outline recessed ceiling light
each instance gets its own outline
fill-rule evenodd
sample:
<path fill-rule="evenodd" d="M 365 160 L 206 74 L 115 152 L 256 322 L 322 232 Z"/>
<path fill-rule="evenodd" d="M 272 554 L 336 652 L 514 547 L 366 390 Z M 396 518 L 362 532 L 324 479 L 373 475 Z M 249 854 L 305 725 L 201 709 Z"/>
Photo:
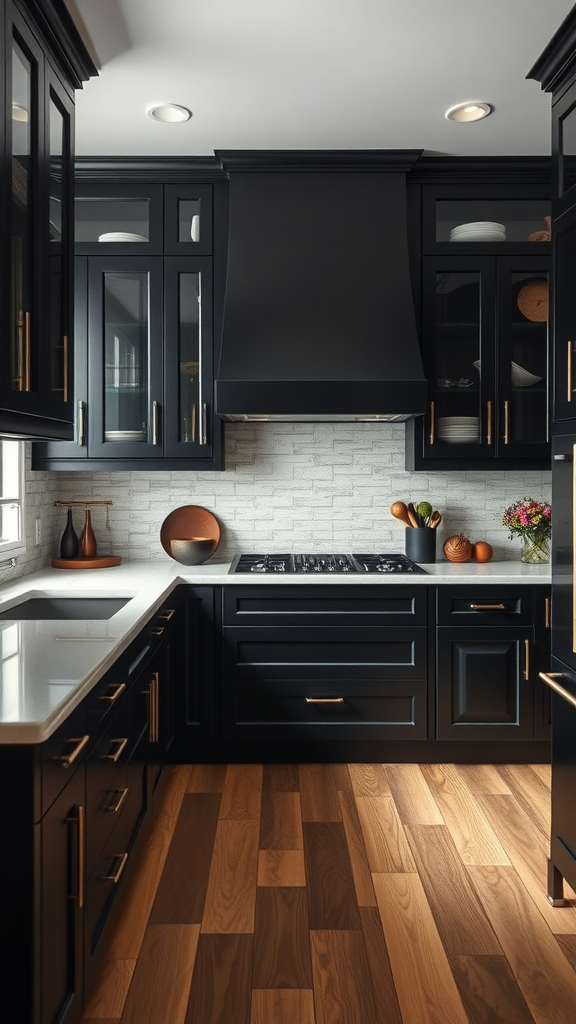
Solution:
<path fill-rule="evenodd" d="M 452 107 L 445 112 L 445 117 L 450 120 L 459 123 L 465 123 L 477 121 L 489 115 L 494 108 L 486 102 L 470 101 L 468 102 L 459 104 Z"/>
<path fill-rule="evenodd" d="M 171 104 L 156 104 L 147 108 L 148 115 L 154 120 L 165 123 L 180 123 L 189 120 L 192 116 L 192 112 L 186 107 L 180 105 L 169 103 Z"/>

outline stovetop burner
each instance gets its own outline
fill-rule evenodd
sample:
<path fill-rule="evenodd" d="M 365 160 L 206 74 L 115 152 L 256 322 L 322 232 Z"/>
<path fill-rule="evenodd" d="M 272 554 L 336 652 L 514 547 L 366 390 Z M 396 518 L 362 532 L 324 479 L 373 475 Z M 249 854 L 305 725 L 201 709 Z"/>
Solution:
<path fill-rule="evenodd" d="M 237 556 L 230 569 L 230 573 L 271 573 L 280 574 L 295 573 L 312 575 L 317 574 L 361 574 L 414 573 L 427 574 L 426 570 L 403 554 L 333 554 L 244 554 Z"/>

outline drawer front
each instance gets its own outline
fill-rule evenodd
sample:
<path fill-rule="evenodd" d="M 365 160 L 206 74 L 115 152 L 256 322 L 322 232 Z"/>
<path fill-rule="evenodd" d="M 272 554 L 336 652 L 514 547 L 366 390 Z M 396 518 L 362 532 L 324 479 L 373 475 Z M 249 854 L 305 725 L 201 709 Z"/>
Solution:
<path fill-rule="evenodd" d="M 77 767 L 83 763 L 90 744 L 90 738 L 87 728 L 87 719 L 86 702 L 82 702 L 68 717 L 52 736 L 42 744 L 41 752 L 42 768 L 41 813 L 43 814 L 69 781 Z"/>
<path fill-rule="evenodd" d="M 531 586 L 515 587 L 500 586 L 493 588 L 487 585 L 479 587 L 437 587 L 437 600 L 438 624 L 455 626 L 462 625 L 531 625 L 533 620 L 533 592 Z"/>
<path fill-rule="evenodd" d="M 324 628 L 303 627 L 297 630 L 292 628 L 244 629 L 224 627 L 223 669 L 225 678 L 249 680 L 264 679 L 345 679 L 370 680 L 427 678 L 427 630 L 421 627 L 390 630 L 369 628 L 332 630 Z"/>
<path fill-rule="evenodd" d="M 226 626 L 384 626 L 425 625 L 427 621 L 427 587 L 390 585 L 362 586 L 345 585 L 324 587 L 315 584 L 307 586 L 255 586 L 223 587 L 223 621 Z"/>
<path fill-rule="evenodd" d="M 130 718 L 128 704 L 124 704 L 112 718 L 100 735 L 90 753 L 87 763 L 86 804 L 87 872 L 90 874 L 105 842 L 115 825 L 126 804 L 128 793 L 127 772 L 126 768 L 132 745 L 129 726 Z"/>
<path fill-rule="evenodd" d="M 319 684 L 311 680 L 298 684 L 241 684 L 227 687 L 225 730 L 229 736 L 241 734 L 245 740 L 251 736 L 268 739 L 276 735 L 309 740 L 314 736 L 324 741 L 349 738 L 352 733 L 366 740 L 409 737 L 413 739 L 425 739 L 427 735 L 427 685 L 425 680 L 384 682 L 370 686 L 347 679 L 338 684 L 332 680 Z"/>

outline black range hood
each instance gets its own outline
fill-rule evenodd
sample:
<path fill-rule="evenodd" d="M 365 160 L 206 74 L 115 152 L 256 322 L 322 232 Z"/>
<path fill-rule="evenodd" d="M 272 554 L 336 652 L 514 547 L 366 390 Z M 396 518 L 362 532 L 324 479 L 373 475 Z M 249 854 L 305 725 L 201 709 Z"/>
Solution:
<path fill-rule="evenodd" d="M 422 151 L 284 152 L 249 153 L 236 151 L 215 153 L 230 177 L 229 251 L 220 366 L 216 382 L 215 411 L 224 420 L 397 421 L 424 413 L 427 392 L 416 330 L 409 270 L 406 211 L 406 173 Z"/>

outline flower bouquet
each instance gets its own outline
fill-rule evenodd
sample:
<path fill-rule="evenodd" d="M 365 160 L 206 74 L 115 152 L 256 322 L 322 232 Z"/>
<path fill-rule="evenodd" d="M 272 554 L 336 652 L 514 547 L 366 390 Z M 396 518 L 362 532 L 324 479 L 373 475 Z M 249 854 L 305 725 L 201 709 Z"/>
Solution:
<path fill-rule="evenodd" d="M 551 508 L 550 504 L 526 497 L 514 503 L 503 512 L 502 523 L 508 529 L 511 540 L 516 536 L 520 536 L 522 543 L 521 561 L 532 563 L 546 563 L 550 561 L 551 513 Z"/>

